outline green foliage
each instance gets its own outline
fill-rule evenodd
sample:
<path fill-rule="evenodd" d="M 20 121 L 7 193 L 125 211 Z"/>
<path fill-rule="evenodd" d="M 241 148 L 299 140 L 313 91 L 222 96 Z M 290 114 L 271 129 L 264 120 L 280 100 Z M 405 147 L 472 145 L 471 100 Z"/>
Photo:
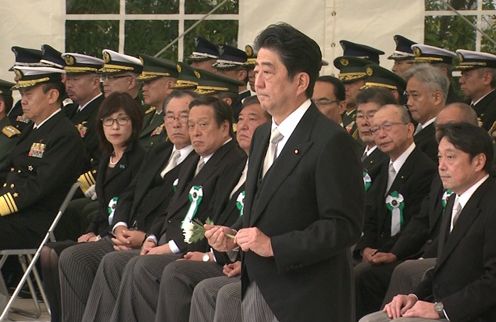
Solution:
<path fill-rule="evenodd" d="M 206 14 L 224 0 L 185 0 L 185 14 Z M 239 9 L 239 0 L 228 0 L 224 5 L 215 12 L 215 14 L 237 14 Z"/>
<path fill-rule="evenodd" d="M 148 21 L 146 20 L 132 20 L 125 23 L 125 36 L 126 34 L 124 52 L 127 54 L 136 56 L 142 54 L 154 55 L 174 39 L 177 37 L 178 31 L 178 20 L 172 20 L 167 21 L 157 20 Z M 177 43 L 176 43 L 160 56 L 173 60 L 177 60 Z"/>
<path fill-rule="evenodd" d="M 472 25 L 470 25 L 459 17 L 457 16 L 433 16 L 425 18 L 425 38 L 424 42 L 427 44 L 443 48 L 454 51 L 461 48 L 471 50 L 475 50 L 475 41 L 476 37 L 475 30 Z M 476 16 L 467 16 L 468 19 L 475 25 Z"/>
<path fill-rule="evenodd" d="M 107 49 L 118 50 L 118 35 L 119 21 L 89 21 L 67 20 L 66 23 L 66 35 L 65 44 L 66 52 L 74 52 L 81 53 L 101 58 L 103 49 Z"/>
<path fill-rule="evenodd" d="M 66 13 L 69 14 L 119 14 L 119 0 L 66 0 Z"/>
<path fill-rule="evenodd" d="M 160 0 L 150 0 L 146 1 L 140 0 L 126 0 L 126 13 L 131 14 L 175 14 L 179 13 L 179 0 L 166 0 L 168 1 Z"/>
<path fill-rule="evenodd" d="M 193 51 L 195 47 L 194 37 L 200 35 L 212 42 L 218 44 L 226 44 L 237 47 L 238 21 L 218 20 L 207 20 L 203 21 L 184 37 L 184 57 L 189 56 Z M 197 21 L 185 21 L 185 30 L 187 29 Z"/>

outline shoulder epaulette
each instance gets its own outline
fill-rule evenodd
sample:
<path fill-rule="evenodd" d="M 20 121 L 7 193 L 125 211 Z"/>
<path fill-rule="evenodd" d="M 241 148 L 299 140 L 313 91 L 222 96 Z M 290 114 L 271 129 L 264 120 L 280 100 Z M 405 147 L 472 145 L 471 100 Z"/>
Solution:
<path fill-rule="evenodd" d="M 150 113 L 155 112 L 156 108 L 155 110 L 155 107 L 152 106 L 146 110 L 145 113 L 145 114 L 149 114 Z"/>
<path fill-rule="evenodd" d="M 11 138 L 13 137 L 21 134 L 20 130 L 18 130 L 15 126 L 9 125 L 4 127 L 3 126 L 2 133 L 9 138 Z"/>

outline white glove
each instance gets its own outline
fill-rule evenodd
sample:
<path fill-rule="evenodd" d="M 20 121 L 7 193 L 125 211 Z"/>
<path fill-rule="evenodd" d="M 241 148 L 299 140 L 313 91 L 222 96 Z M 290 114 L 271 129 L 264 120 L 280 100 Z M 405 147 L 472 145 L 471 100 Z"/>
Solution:
<path fill-rule="evenodd" d="M 91 185 L 84 194 L 86 197 L 91 199 L 92 200 L 96 200 L 97 198 L 96 190 L 95 189 L 95 185 Z"/>

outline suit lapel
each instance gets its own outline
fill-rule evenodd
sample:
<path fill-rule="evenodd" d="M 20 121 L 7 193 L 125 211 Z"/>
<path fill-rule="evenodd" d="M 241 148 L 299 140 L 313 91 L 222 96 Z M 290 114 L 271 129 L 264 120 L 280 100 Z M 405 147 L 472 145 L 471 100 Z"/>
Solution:
<path fill-rule="evenodd" d="M 312 145 L 312 143 L 309 138 L 315 118 L 318 112 L 311 106 L 303 116 L 278 157 L 263 179 L 261 188 L 257 202 L 256 213 L 251 214 L 250 221 L 250 225 L 254 225 L 255 222 L 269 202 L 274 194 L 279 188 L 283 182 L 291 173 L 301 159 Z"/>
<path fill-rule="evenodd" d="M 438 266 L 441 266 L 453 251 L 461 240 L 462 240 L 466 233 L 471 227 L 472 223 L 479 215 L 481 211 L 478 204 L 490 185 L 487 179 L 474 193 L 462 210 L 450 234 L 449 232 L 449 228 L 451 224 L 451 212 L 450 216 L 446 216 L 448 219 L 442 223 L 446 225 L 443 228 L 448 234 L 442 253 L 438 254 Z"/>

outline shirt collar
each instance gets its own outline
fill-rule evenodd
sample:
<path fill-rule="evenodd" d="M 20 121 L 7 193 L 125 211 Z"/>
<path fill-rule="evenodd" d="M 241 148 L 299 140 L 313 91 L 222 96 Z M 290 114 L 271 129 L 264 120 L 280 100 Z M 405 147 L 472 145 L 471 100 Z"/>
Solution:
<path fill-rule="evenodd" d="M 428 126 L 434 122 L 435 122 L 436 118 L 437 117 L 435 117 L 430 119 L 424 123 L 419 123 L 422 127 L 422 129 L 424 129 Z"/>
<path fill-rule="evenodd" d="M 475 106 L 476 105 L 487 96 L 492 93 L 492 92 L 496 90 L 496 89 L 494 89 L 492 90 L 485 95 L 480 98 L 476 101 L 475 102 L 473 101 L 471 102 L 471 106 Z"/>
<path fill-rule="evenodd" d="M 202 158 L 205 164 L 206 164 L 215 153 L 217 150 L 215 152 L 209 155 L 201 157 L 199 158 Z M 228 138 L 223 144 L 222 146 L 223 146 L 228 143 L 232 140 L 232 138 Z"/>
<path fill-rule="evenodd" d="M 78 111 L 81 111 L 88 105 L 96 99 L 100 97 L 101 95 L 102 97 L 102 93 L 100 93 L 94 97 L 89 101 L 85 104 L 81 106 L 78 107 Z"/>
<path fill-rule="evenodd" d="M 312 100 L 308 99 L 304 102 L 278 125 L 275 122 L 272 118 L 272 129 L 273 131 L 276 127 L 285 139 L 290 137 L 292 133 L 305 113 L 311 105 L 311 101 Z"/>
<path fill-rule="evenodd" d="M 457 196 L 458 199 L 462 209 L 464 208 L 475 191 L 486 181 L 489 176 L 488 174 L 478 181 L 464 192 L 461 195 Z"/>
<path fill-rule="evenodd" d="M 178 150 L 174 145 L 174 147 L 171 155 L 176 151 L 178 151 L 180 155 L 177 163 L 178 164 L 182 163 L 186 158 L 192 151 L 193 149 L 192 145 L 188 145 L 188 146 L 182 148 Z"/>
<path fill-rule="evenodd" d="M 44 120 L 38 124 L 35 123 L 33 127 L 33 129 L 37 129 L 41 127 L 44 124 L 51 118 L 59 112 L 61 111 L 61 108 L 59 108 L 55 111 L 49 116 Z"/>

